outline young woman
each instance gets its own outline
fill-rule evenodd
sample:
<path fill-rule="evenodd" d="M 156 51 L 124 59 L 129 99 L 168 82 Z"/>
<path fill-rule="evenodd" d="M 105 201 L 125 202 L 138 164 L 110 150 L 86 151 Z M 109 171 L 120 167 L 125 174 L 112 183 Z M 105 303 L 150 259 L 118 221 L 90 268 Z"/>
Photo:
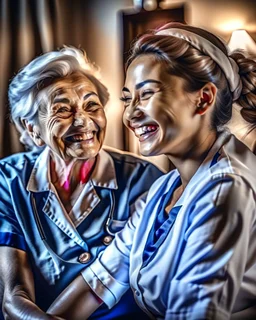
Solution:
<path fill-rule="evenodd" d="M 229 54 L 226 45 L 218 38 L 205 30 L 173 22 L 152 33 L 144 35 L 135 42 L 128 65 L 122 99 L 125 105 L 124 122 L 138 138 L 141 152 L 144 156 L 166 154 L 177 168 L 157 180 L 150 189 L 145 208 L 139 208 L 106 251 L 72 283 L 51 308 L 50 312 L 72 319 L 83 319 L 101 303 L 97 298 L 88 308 L 86 297 L 92 299 L 94 294 L 112 308 L 131 285 L 137 304 L 150 316 L 157 319 L 228 319 L 235 315 L 241 319 L 256 318 L 256 201 L 256 159 L 254 154 L 242 143 L 223 128 L 231 117 L 233 101 L 243 106 L 242 115 L 254 126 L 256 122 L 256 62 L 248 59 L 241 53 Z M 69 298 L 75 317 L 65 312 L 65 303 Z M 79 314 L 74 313 L 81 306 Z"/>

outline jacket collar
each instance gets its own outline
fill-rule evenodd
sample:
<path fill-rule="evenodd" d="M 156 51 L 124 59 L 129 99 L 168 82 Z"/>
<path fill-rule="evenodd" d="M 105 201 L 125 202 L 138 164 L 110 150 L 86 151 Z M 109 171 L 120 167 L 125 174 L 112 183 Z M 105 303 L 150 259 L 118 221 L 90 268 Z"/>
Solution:
<path fill-rule="evenodd" d="M 102 148 L 97 156 L 97 161 L 94 169 L 91 176 L 90 180 L 94 186 L 112 189 L 118 189 L 115 169 L 114 162 L 111 156 L 104 150 Z M 51 191 L 50 166 L 50 150 L 47 146 L 40 154 L 37 159 L 35 163 L 28 181 L 27 188 L 28 191 L 36 192 Z"/>

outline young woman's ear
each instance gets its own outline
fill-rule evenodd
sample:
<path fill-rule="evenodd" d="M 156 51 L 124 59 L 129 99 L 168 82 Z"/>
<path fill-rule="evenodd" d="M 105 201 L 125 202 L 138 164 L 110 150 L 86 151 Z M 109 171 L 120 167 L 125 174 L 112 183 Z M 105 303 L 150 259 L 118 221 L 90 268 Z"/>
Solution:
<path fill-rule="evenodd" d="M 215 85 L 213 83 L 209 82 L 200 90 L 200 96 L 196 111 L 196 113 L 201 115 L 206 113 L 209 108 L 214 105 L 215 101 L 216 101 L 217 89 Z"/>
<path fill-rule="evenodd" d="M 30 136 L 36 145 L 39 146 L 39 147 L 44 145 L 45 143 L 42 139 L 40 135 L 40 132 L 38 126 L 29 122 L 26 120 L 22 120 L 23 125 L 24 127 L 27 131 Z"/>

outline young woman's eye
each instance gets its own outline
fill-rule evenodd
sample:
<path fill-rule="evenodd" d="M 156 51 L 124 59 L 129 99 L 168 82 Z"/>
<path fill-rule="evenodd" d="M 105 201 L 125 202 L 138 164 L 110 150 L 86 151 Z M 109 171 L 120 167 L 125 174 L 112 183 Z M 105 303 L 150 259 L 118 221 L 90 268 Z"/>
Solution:
<path fill-rule="evenodd" d="M 127 107 L 131 101 L 131 97 L 120 97 L 120 99 L 123 103 L 124 101 L 124 106 Z"/>
<path fill-rule="evenodd" d="M 141 101 L 142 100 L 146 100 L 150 98 L 154 93 L 154 91 L 152 90 L 146 90 L 144 91 L 140 94 Z"/>

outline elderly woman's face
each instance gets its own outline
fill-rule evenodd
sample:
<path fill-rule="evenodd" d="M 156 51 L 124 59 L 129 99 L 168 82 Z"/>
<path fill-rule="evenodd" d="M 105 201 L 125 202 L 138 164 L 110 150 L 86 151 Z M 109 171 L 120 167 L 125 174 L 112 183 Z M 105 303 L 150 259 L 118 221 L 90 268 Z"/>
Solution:
<path fill-rule="evenodd" d="M 153 55 L 141 55 L 132 62 L 127 71 L 125 85 L 123 89 L 122 98 L 125 108 L 123 118 L 125 125 L 132 130 L 138 139 L 141 154 L 148 156 L 163 154 L 170 155 L 181 155 L 187 148 L 192 136 L 198 128 L 199 122 L 195 116 L 195 112 L 197 93 L 189 93 L 185 91 L 184 86 L 185 83 L 183 79 L 169 74 L 166 70 L 166 66 L 162 63 L 156 61 Z"/>
<path fill-rule="evenodd" d="M 106 127 L 106 119 L 104 110 L 99 98 L 96 88 L 92 82 L 84 75 L 73 75 L 67 78 L 58 80 L 53 84 L 48 87 L 41 92 L 41 96 L 42 102 L 46 102 L 46 107 L 39 110 L 38 121 L 38 128 L 41 139 L 56 153 L 65 161 L 69 161 L 74 158 L 83 159 L 88 159 L 96 156 L 101 148 L 103 143 Z"/>

